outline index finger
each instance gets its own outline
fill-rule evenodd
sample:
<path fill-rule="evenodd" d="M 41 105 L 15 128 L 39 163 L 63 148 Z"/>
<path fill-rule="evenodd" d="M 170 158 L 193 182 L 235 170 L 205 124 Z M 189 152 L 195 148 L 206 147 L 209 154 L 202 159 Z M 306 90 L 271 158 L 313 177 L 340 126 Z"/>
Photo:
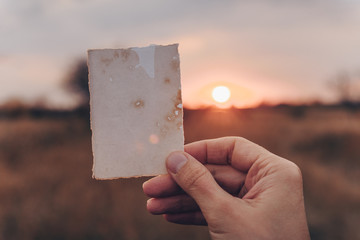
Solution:
<path fill-rule="evenodd" d="M 185 151 L 191 155 L 199 161 L 204 164 L 209 164 L 230 165 L 235 168 L 243 172 L 247 172 L 256 160 L 267 158 L 274 155 L 262 147 L 244 138 L 238 137 L 225 137 L 221 138 L 206 140 L 195 142 L 185 145 Z"/>

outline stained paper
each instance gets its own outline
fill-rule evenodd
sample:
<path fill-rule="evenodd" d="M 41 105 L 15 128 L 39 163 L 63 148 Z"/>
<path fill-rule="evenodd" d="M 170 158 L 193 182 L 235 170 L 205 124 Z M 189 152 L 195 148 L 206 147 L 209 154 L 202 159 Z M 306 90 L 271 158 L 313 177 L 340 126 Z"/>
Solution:
<path fill-rule="evenodd" d="M 174 150 L 183 150 L 184 143 L 183 130 L 183 111 L 182 107 L 178 45 L 174 45 L 162 46 L 154 45 L 142 48 L 114 49 L 88 50 L 88 57 L 91 119 L 93 157 L 94 155 L 93 172 L 93 177 L 97 179 L 112 179 L 125 177 L 150 176 L 166 173 L 165 162 L 166 157 Z"/>

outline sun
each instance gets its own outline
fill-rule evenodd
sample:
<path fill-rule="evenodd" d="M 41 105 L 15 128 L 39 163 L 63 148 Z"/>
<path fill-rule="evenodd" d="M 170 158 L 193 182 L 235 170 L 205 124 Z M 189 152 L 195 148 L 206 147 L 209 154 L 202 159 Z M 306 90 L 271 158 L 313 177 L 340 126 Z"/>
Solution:
<path fill-rule="evenodd" d="M 230 99 L 231 93 L 228 87 L 222 86 L 218 86 L 214 88 L 212 92 L 212 96 L 215 101 L 219 103 L 224 103 Z"/>

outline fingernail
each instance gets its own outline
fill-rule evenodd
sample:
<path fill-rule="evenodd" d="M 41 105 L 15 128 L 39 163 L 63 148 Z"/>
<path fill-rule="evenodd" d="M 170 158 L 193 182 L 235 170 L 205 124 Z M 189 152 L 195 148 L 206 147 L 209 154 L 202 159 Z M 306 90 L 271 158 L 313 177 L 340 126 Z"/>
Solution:
<path fill-rule="evenodd" d="M 146 206 L 147 210 L 151 212 L 151 208 L 153 207 L 151 204 L 153 200 L 153 198 L 151 198 L 147 200 Z"/>
<path fill-rule="evenodd" d="M 188 160 L 186 156 L 183 153 L 177 152 L 170 154 L 167 159 L 167 167 L 172 173 L 176 174 L 186 162 Z"/>
<path fill-rule="evenodd" d="M 145 189 L 148 182 L 149 181 L 145 181 L 142 185 L 143 191 Z"/>

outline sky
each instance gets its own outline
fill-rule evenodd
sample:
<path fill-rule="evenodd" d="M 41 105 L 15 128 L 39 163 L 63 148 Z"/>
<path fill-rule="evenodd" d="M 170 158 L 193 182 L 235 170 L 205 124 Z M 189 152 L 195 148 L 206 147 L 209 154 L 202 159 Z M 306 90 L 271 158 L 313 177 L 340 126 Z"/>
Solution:
<path fill-rule="evenodd" d="M 339 74 L 346 73 L 351 78 L 353 95 L 360 94 L 360 0 L 230 0 L 226 1 L 204 0 L 193 1 L 187 0 L 72 0 L 0 0 L 0 104 L 17 97 L 29 103 L 46 98 L 51 105 L 61 107 L 72 106 L 77 99 L 63 90 L 62 84 L 72 66 L 80 59 L 86 58 L 87 49 L 100 48 L 123 48 L 145 46 L 152 44 L 167 44 L 178 43 L 181 63 L 182 94 L 185 106 L 192 108 L 213 104 L 210 91 L 217 85 L 227 85 L 231 91 L 231 98 L 227 104 L 239 107 L 255 106 L 263 102 L 276 104 L 281 102 L 298 103 L 317 101 L 330 102 L 336 100 L 336 92 L 328 86 Z"/>

